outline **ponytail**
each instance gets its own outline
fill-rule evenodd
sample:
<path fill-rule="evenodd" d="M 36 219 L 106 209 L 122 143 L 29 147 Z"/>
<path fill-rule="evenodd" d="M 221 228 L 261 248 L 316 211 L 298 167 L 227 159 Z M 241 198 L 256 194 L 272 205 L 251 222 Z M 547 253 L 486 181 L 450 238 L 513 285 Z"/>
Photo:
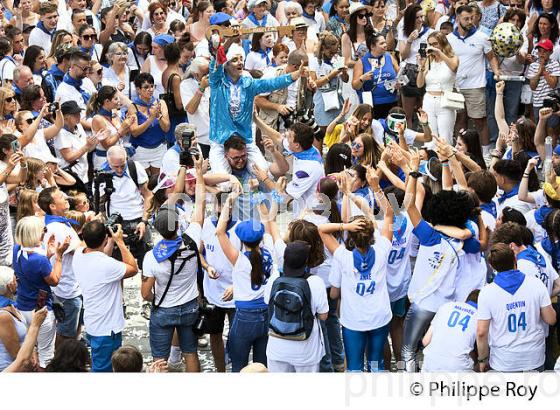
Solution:
<path fill-rule="evenodd" d="M 100 105 L 98 101 L 98 92 L 94 92 L 90 98 L 87 104 L 86 109 L 86 117 L 90 117 L 94 115 L 99 111 Z"/>
<path fill-rule="evenodd" d="M 102 86 L 98 91 L 93 93 L 93 94 L 88 102 L 86 110 L 86 116 L 89 117 L 96 114 L 102 107 L 105 100 L 110 100 L 114 97 L 117 92 L 116 88 L 112 86 Z"/>
<path fill-rule="evenodd" d="M 261 251 L 259 246 L 260 240 L 258 242 L 246 243 L 244 241 L 244 245 L 251 249 L 250 255 L 249 259 L 252 267 L 251 274 L 251 283 L 252 287 L 257 287 L 263 284 L 265 274 L 263 268 L 263 261 Z"/>

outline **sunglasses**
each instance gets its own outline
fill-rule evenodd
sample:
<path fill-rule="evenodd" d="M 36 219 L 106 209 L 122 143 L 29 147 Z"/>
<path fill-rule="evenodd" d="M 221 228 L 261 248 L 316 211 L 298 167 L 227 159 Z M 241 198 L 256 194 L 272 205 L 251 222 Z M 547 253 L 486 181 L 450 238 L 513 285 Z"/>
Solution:
<path fill-rule="evenodd" d="M 99 75 L 102 75 L 103 71 L 103 69 L 101 68 L 97 70 L 94 71 Z"/>
<path fill-rule="evenodd" d="M 33 123 L 34 119 L 35 118 L 28 118 L 24 120 L 23 121 L 30 125 Z"/>
<path fill-rule="evenodd" d="M 89 35 L 84 35 L 82 36 L 84 40 L 88 41 L 92 40 L 96 40 L 97 42 L 97 36 L 96 34 L 93 34 Z"/>
<path fill-rule="evenodd" d="M 14 101 L 15 101 L 15 96 L 9 96 L 11 97 L 6 97 L 5 100 L 6 103 L 10 103 Z"/>
<path fill-rule="evenodd" d="M 357 17 L 361 19 L 364 18 L 366 18 L 368 14 L 366 13 L 360 13 L 362 14 L 358 14 Z"/>
<path fill-rule="evenodd" d="M 238 162 L 247 159 L 247 154 L 246 154 L 235 157 L 231 157 L 227 156 L 228 159 L 234 162 Z"/>
<path fill-rule="evenodd" d="M 352 142 L 351 147 L 355 149 L 359 149 L 362 148 L 362 145 L 358 143 L 353 143 Z"/>

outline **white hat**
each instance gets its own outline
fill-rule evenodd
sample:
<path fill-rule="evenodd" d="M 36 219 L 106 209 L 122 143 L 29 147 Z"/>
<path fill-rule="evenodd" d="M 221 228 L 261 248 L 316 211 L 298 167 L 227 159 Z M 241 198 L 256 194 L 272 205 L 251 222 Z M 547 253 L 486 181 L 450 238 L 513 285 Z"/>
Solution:
<path fill-rule="evenodd" d="M 240 55 L 245 59 L 245 52 L 243 48 L 239 45 L 235 43 L 233 43 L 229 48 L 226 54 L 226 58 L 228 62 L 234 58 L 235 56 Z"/>
<path fill-rule="evenodd" d="M 268 5 L 268 0 L 249 0 L 248 5 L 248 9 L 250 10 L 262 3 L 266 2 Z"/>
<path fill-rule="evenodd" d="M 349 12 L 349 16 L 361 10 L 367 9 L 365 8 L 367 7 L 360 2 L 352 2 L 350 3 Z"/>
<path fill-rule="evenodd" d="M 305 27 L 309 27 L 308 23 L 305 21 L 303 17 L 295 17 L 290 20 L 290 25 L 294 26 L 297 28 Z"/>

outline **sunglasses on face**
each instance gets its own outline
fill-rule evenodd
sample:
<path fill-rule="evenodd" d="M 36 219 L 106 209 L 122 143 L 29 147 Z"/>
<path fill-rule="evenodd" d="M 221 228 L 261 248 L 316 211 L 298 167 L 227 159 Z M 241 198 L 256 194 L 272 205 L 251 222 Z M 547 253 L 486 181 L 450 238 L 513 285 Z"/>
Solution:
<path fill-rule="evenodd" d="M 33 123 L 34 119 L 35 118 L 26 118 L 28 119 L 24 119 L 23 121 L 30 125 Z"/>
<path fill-rule="evenodd" d="M 97 36 L 96 34 L 92 34 L 90 35 L 84 35 L 82 36 L 84 40 L 88 41 L 93 40 L 97 41 Z"/>
<path fill-rule="evenodd" d="M 360 13 L 362 14 L 358 14 L 357 17 L 361 19 L 364 18 L 368 17 L 367 16 L 367 13 Z"/>
<path fill-rule="evenodd" d="M 10 103 L 14 101 L 15 101 L 15 96 L 9 96 L 11 97 L 6 97 L 5 100 L 6 103 Z"/>
<path fill-rule="evenodd" d="M 358 143 L 352 143 L 351 146 L 353 149 L 358 149 L 362 148 L 362 145 Z"/>
<path fill-rule="evenodd" d="M 103 71 L 103 69 L 101 68 L 96 70 L 95 69 L 95 73 L 99 75 L 102 75 Z"/>

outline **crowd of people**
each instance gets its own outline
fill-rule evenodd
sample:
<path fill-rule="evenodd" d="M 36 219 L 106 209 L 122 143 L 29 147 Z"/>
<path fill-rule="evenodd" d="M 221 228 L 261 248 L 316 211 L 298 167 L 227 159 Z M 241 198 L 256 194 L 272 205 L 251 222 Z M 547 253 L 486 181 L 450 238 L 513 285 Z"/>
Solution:
<path fill-rule="evenodd" d="M 198 348 L 208 337 L 215 371 L 323 372 L 396 371 L 418 372 L 539 371 L 554 369 L 559 354 L 560 330 L 557 326 L 560 257 L 560 98 L 556 93 L 560 76 L 559 3 L 552 0 L 440 0 L 416 2 L 409 0 L 278 0 L 138 0 L 1 0 L 0 23 L 0 371 L 82 372 L 201 371 Z M 135 275 L 149 312 L 149 358 L 132 339 L 123 346 L 126 304 L 122 290 Z M 524 40 L 511 56 L 500 55 L 489 36 L 504 22 Z"/>

